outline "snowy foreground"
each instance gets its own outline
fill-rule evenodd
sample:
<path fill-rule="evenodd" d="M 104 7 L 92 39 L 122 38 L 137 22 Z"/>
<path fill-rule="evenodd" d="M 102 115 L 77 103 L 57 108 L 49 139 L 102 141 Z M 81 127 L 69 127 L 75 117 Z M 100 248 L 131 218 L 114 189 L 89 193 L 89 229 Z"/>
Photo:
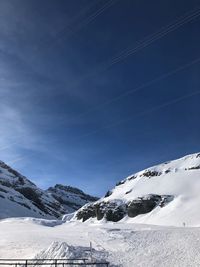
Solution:
<path fill-rule="evenodd" d="M 174 227 L 170 227 L 147 225 L 128 223 L 106 223 L 105 221 L 97 222 L 91 220 L 84 223 L 78 222 L 71 222 L 51 221 L 39 219 L 24 218 L 6 219 L 0 221 L 0 258 L 42 258 L 46 257 L 50 258 L 73 257 L 83 257 L 87 256 L 90 240 L 94 248 L 93 255 L 96 260 L 108 260 L 112 266 L 149 266 L 200 266 L 200 228 Z"/>
<path fill-rule="evenodd" d="M 111 267 L 133 267 L 137 266 L 148 267 L 177 267 L 200 266 L 200 196 L 199 192 L 200 184 L 200 152 L 172 161 L 163 163 L 134 174 L 121 181 L 101 199 L 93 203 L 88 203 L 72 215 L 65 215 L 63 220 L 50 220 L 31 218 L 27 217 L 30 211 L 35 211 L 31 208 L 32 202 L 43 203 L 46 208 L 57 202 L 52 200 L 52 196 L 43 192 L 39 194 L 42 198 L 35 194 L 36 200 L 26 199 L 19 191 L 25 194 L 34 188 L 30 182 L 8 167 L 2 172 L 1 183 L 0 218 L 19 216 L 27 216 L 24 218 L 0 219 L 0 258 L 47 258 L 51 259 L 60 258 L 88 258 L 90 241 L 93 247 L 92 256 L 96 261 L 109 261 Z M 37 215 L 45 216 L 39 209 Z M 57 206 L 53 205 L 52 215 Z M 40 190 L 36 188 L 32 193 Z"/>

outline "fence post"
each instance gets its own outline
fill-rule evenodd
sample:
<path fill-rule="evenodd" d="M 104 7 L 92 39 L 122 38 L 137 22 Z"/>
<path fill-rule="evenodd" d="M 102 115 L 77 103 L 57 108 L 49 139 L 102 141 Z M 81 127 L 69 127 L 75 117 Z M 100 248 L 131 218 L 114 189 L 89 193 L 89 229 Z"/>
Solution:
<path fill-rule="evenodd" d="M 29 266 L 28 265 L 28 260 L 25 260 L 25 267 Z"/>
<path fill-rule="evenodd" d="M 55 260 L 55 267 L 57 267 L 57 260 Z"/>

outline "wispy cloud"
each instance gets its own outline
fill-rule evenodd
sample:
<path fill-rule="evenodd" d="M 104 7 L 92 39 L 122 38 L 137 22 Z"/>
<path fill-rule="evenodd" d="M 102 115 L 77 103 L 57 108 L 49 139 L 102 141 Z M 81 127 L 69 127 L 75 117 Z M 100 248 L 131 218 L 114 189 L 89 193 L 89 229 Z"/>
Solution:
<path fill-rule="evenodd" d="M 19 150 L 32 148 L 34 143 L 35 142 L 33 133 L 32 135 L 31 133 L 31 129 L 29 125 L 25 123 L 25 117 L 20 110 L 15 107 L 10 105 L 10 103 L 1 103 L 0 110 L 0 134 L 1 138 L 0 139 L 0 155 L 2 159 L 6 158 L 6 160 L 13 160 L 16 156 L 18 157 Z"/>

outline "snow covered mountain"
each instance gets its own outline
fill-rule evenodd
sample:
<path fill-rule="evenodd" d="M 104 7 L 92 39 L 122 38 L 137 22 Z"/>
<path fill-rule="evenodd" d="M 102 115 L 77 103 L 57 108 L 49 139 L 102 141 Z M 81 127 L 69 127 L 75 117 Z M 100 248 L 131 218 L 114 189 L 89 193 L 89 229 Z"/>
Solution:
<path fill-rule="evenodd" d="M 52 219 L 57 218 L 64 214 L 75 211 L 83 205 L 89 202 L 97 200 L 97 198 L 84 194 L 82 191 L 76 188 L 59 185 L 56 186 L 47 190 L 43 190 L 39 188 L 33 183 L 24 176 L 19 173 L 8 166 L 4 162 L 0 161 L 0 219 L 10 217 L 26 217 L 26 216 L 46 218 Z"/>
<path fill-rule="evenodd" d="M 69 186 L 65 186 L 60 184 L 56 184 L 54 187 L 50 187 L 46 192 L 60 203 L 61 203 L 65 211 L 65 213 L 71 213 L 77 210 L 87 203 L 90 202 L 94 202 L 99 198 L 95 197 L 94 197 L 84 193 L 82 190 Z"/>
<path fill-rule="evenodd" d="M 103 219 L 116 222 L 121 220 L 130 222 L 141 223 L 159 224 L 164 225 L 187 225 L 194 226 L 200 224 L 200 215 L 199 211 L 200 201 L 200 196 L 199 192 L 200 188 L 200 153 L 190 155 L 146 169 L 128 177 L 117 184 L 116 184 L 115 188 L 107 192 L 106 196 L 102 198 L 94 203 L 85 205 L 81 209 L 77 211 L 75 217 L 76 219 L 85 221 L 91 218 Z"/>

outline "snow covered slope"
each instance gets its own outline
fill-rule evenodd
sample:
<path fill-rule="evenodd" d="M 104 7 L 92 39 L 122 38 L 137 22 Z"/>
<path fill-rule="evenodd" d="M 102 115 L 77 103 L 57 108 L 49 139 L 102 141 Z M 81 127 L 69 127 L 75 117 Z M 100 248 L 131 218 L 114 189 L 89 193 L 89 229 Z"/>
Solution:
<path fill-rule="evenodd" d="M 121 220 L 134 222 L 137 223 L 145 223 L 165 225 L 181 225 L 185 224 L 191 226 L 200 225 L 200 215 L 199 211 L 200 201 L 200 196 L 199 192 L 200 186 L 200 153 L 190 155 L 146 169 L 128 177 L 117 184 L 115 188 L 107 193 L 105 197 L 92 204 L 88 204 L 81 208 L 76 214 L 76 218 L 84 221 L 92 217 L 101 220 L 103 217 L 109 221 L 117 221 Z"/>
<path fill-rule="evenodd" d="M 53 227 L 50 220 L 48 225 L 45 225 L 44 220 L 39 219 L 19 218 L 20 219 L 13 218 L 11 219 L 0 220 L 0 258 L 16 259 L 17 258 L 47 258 L 51 259 L 60 258 L 72 258 L 76 257 L 87 258 L 90 244 L 92 242 L 93 251 L 92 255 L 95 260 L 106 260 L 112 263 L 108 266 L 123 267 L 189 267 L 200 266 L 200 255 L 199 251 L 200 243 L 200 228 L 180 227 L 169 227 L 146 225 L 140 225 L 132 223 L 92 222 L 69 222 Z"/>
<path fill-rule="evenodd" d="M 69 186 L 65 186 L 60 184 L 56 184 L 54 187 L 50 187 L 46 192 L 59 202 L 61 203 L 65 211 L 65 213 L 71 213 L 77 210 L 87 203 L 96 201 L 99 198 L 95 197 L 94 197 L 84 193 L 82 190 Z"/>
<path fill-rule="evenodd" d="M 34 217 L 53 218 L 57 218 L 66 213 L 75 211 L 79 208 L 86 203 L 97 200 L 97 199 L 88 195 L 84 194 L 81 190 L 71 187 L 65 187 L 60 185 L 56 185 L 55 187 L 45 191 L 39 188 L 33 183 L 24 176 L 19 173 L 8 166 L 4 162 L 0 161 L 0 219 L 10 217 L 28 217 L 26 216 Z"/>

